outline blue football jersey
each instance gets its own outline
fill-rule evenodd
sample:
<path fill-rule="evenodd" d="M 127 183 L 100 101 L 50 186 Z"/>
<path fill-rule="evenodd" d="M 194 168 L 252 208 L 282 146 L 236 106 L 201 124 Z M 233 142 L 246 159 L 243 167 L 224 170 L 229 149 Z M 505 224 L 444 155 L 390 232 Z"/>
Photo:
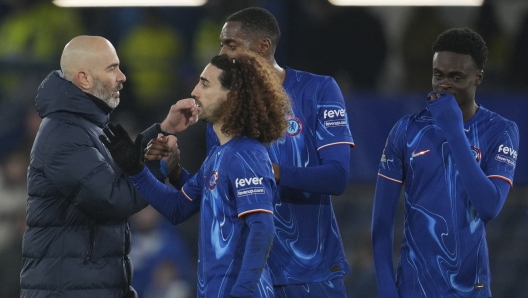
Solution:
<path fill-rule="evenodd" d="M 249 230 L 241 216 L 255 212 L 265 212 L 273 214 L 272 200 L 276 191 L 276 186 L 269 157 L 265 147 L 256 140 L 242 137 L 231 140 L 223 145 L 214 147 L 210 152 L 199 171 L 182 188 L 182 192 L 187 199 L 192 201 L 201 200 L 198 277 L 198 297 L 229 297 L 229 293 L 236 281 L 240 271 Z M 268 267 L 266 266 L 255 291 L 253 297 L 273 297 L 273 291 Z"/>
<path fill-rule="evenodd" d="M 393 128 L 389 135 L 380 163 L 379 176 L 400 183 L 404 183 L 405 201 L 405 211 L 404 234 L 397 273 L 396 284 L 401 297 L 491 297 L 490 284 L 490 275 L 485 223 L 479 217 L 467 195 L 461 180 L 449 146 L 442 131 L 433 122 L 432 114 L 426 109 L 421 112 L 401 119 Z M 480 106 L 476 114 L 468 121 L 464 123 L 464 129 L 475 158 L 483 172 L 491 179 L 502 179 L 512 184 L 517 156 L 519 133 L 516 124 Z M 475 289 L 475 284 L 484 284 L 484 289 Z"/>
<path fill-rule="evenodd" d="M 276 234 L 268 260 L 274 285 L 300 284 L 324 281 L 343 276 L 351 272 L 345 255 L 340 234 L 333 210 L 330 195 L 305 192 L 279 185 L 273 208 L 275 219 Z M 342 144 L 354 145 L 348 122 L 348 118 L 342 93 L 334 79 L 327 76 L 322 76 L 286 68 L 286 76 L 283 87 L 292 100 L 292 114 L 288 116 L 288 129 L 284 138 L 273 143 L 267 148 L 273 163 L 304 168 L 320 165 L 318 150 L 327 146 Z M 207 145 L 210 149 L 219 142 L 209 124 L 207 135 Z"/>

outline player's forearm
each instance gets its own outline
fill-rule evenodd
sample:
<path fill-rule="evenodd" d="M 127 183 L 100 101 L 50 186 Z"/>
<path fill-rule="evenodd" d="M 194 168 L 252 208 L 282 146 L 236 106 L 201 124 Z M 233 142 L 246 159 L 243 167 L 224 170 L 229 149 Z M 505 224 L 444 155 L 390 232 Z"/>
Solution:
<path fill-rule="evenodd" d="M 182 167 L 180 172 L 177 178 L 170 174 L 169 175 L 169 181 L 176 189 L 180 190 L 187 181 L 193 177 L 193 175 L 189 173 L 186 169 Z"/>
<path fill-rule="evenodd" d="M 346 144 L 330 146 L 324 148 L 319 151 L 321 165 L 305 167 L 300 167 L 284 165 L 280 165 L 280 178 L 279 185 L 288 187 L 308 192 L 335 195 L 341 195 L 344 191 L 347 185 L 350 159 L 350 146 Z"/>
<path fill-rule="evenodd" d="M 467 194 L 472 204 L 480 218 L 484 221 L 488 221 L 496 217 L 503 205 L 506 197 L 507 192 L 502 191 L 502 188 L 497 188 L 484 173 L 477 162 L 471 150 L 470 145 L 465 135 L 462 113 L 456 101 L 455 97 L 451 94 L 444 94 L 439 98 L 432 101 L 428 101 L 428 108 L 433 116 L 436 125 L 440 128 L 447 140 L 454 160 L 461 179 Z"/>
<path fill-rule="evenodd" d="M 488 221 L 496 217 L 502 208 L 506 198 L 509 188 L 505 189 L 499 188 L 490 180 L 477 163 L 474 155 L 470 148 L 470 145 L 465 136 L 463 135 L 451 133 L 445 133 L 448 142 L 461 179 L 467 194 L 472 204 L 482 221 Z"/>
<path fill-rule="evenodd" d="M 170 188 L 158 181 L 145 167 L 141 173 L 130 177 L 135 187 L 148 202 L 159 212 L 170 221 L 174 224 L 181 223 L 197 212 L 198 212 L 200 207 L 199 202 L 191 202 L 185 198 L 181 192 Z"/>
<path fill-rule="evenodd" d="M 246 223 L 250 229 L 245 249 L 240 272 L 236 282 L 231 291 L 230 295 L 233 297 L 252 297 L 255 289 L 259 281 L 267 260 L 274 236 L 274 232 L 273 215 L 267 213 L 259 212 L 245 216 Z"/>
<path fill-rule="evenodd" d="M 373 253 L 376 272 L 378 293 L 380 298 L 386 298 L 399 297 L 395 282 L 393 263 L 393 255 L 392 255 L 394 239 L 394 221 L 400 193 L 401 189 L 401 184 L 378 177 L 375 194 L 371 228 L 371 235 L 373 247 Z"/>
<path fill-rule="evenodd" d="M 159 123 L 154 123 L 154 124 L 145 130 L 141 133 L 143 136 L 142 145 L 142 149 L 144 149 L 146 148 L 149 141 L 157 137 L 159 133 L 162 133 Z"/>
<path fill-rule="evenodd" d="M 325 165 L 317 166 L 314 167 L 300 168 L 292 166 L 280 166 L 280 170 L 281 176 L 279 185 L 301 190 L 306 192 L 327 194 L 334 195 L 341 195 L 345 190 L 347 183 L 347 176 L 339 166 L 329 164 Z"/>

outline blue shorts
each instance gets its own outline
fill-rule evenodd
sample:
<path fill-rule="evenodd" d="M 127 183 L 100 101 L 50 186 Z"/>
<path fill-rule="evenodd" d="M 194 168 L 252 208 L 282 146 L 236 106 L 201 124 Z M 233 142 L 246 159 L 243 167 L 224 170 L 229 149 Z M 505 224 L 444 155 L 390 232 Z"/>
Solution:
<path fill-rule="evenodd" d="M 286 285 L 278 286 L 274 286 L 275 298 L 300 298 L 298 297 L 307 298 L 346 298 L 346 293 L 343 278 L 337 278 L 332 280 L 313 283 L 303 284 Z"/>

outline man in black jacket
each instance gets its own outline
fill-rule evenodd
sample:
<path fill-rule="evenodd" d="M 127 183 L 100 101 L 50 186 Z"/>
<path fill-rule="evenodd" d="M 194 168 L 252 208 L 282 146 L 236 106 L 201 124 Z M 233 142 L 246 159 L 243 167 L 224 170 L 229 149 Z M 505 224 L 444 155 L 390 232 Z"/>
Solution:
<path fill-rule="evenodd" d="M 125 173 L 118 168 L 99 138 L 112 110 L 119 104 L 119 91 L 126 79 L 119 67 L 119 60 L 113 45 L 103 37 L 87 36 L 78 36 L 65 46 L 61 59 L 61 71 L 53 71 L 42 83 L 37 91 L 36 104 L 39 115 L 43 119 L 32 149 L 28 177 L 27 229 L 23 241 L 23 265 L 21 273 L 21 297 L 137 297 L 131 285 L 131 265 L 128 255 L 130 248 L 129 217 L 147 206 L 147 202 L 135 189 Z M 157 132 L 176 133 L 197 121 L 196 107 L 193 99 L 183 99 L 173 105 L 166 119 L 162 123 L 149 128 L 150 134 Z"/>

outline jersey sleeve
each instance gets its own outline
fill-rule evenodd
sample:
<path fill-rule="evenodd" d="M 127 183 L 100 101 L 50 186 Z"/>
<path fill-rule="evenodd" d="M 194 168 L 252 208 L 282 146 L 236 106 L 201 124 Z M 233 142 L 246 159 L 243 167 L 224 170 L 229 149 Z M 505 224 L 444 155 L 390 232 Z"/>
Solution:
<path fill-rule="evenodd" d="M 388 137 L 381 157 L 378 176 L 399 183 L 403 183 L 404 179 L 404 170 L 405 138 L 405 134 L 408 124 L 409 118 L 406 117 L 399 120 L 394 126 L 390 132 Z"/>
<path fill-rule="evenodd" d="M 354 144 L 349 125 L 348 117 L 343 96 L 339 87 L 333 78 L 327 77 L 317 89 L 317 97 L 316 101 L 317 109 L 317 126 L 316 130 L 317 138 L 317 150 L 329 146 L 336 144 L 349 144 L 352 148 Z"/>
<path fill-rule="evenodd" d="M 198 172 L 193 176 L 182 186 L 181 191 L 184 196 L 187 200 L 192 201 L 200 200 L 202 195 L 204 179 L 203 168 L 200 168 Z"/>
<path fill-rule="evenodd" d="M 272 203 L 276 188 L 274 177 L 272 171 L 272 165 L 266 152 L 249 150 L 244 150 L 236 153 L 230 164 L 229 175 L 229 180 L 230 186 L 234 193 L 234 197 L 236 201 L 238 217 L 242 217 L 245 215 L 256 212 L 264 212 L 273 214 Z"/>
<path fill-rule="evenodd" d="M 486 175 L 490 178 L 498 178 L 507 181 L 512 187 L 513 183 L 514 171 L 516 166 L 519 143 L 519 131 L 516 124 L 512 123 L 496 140 L 491 148 L 492 152 L 483 168 Z"/>

